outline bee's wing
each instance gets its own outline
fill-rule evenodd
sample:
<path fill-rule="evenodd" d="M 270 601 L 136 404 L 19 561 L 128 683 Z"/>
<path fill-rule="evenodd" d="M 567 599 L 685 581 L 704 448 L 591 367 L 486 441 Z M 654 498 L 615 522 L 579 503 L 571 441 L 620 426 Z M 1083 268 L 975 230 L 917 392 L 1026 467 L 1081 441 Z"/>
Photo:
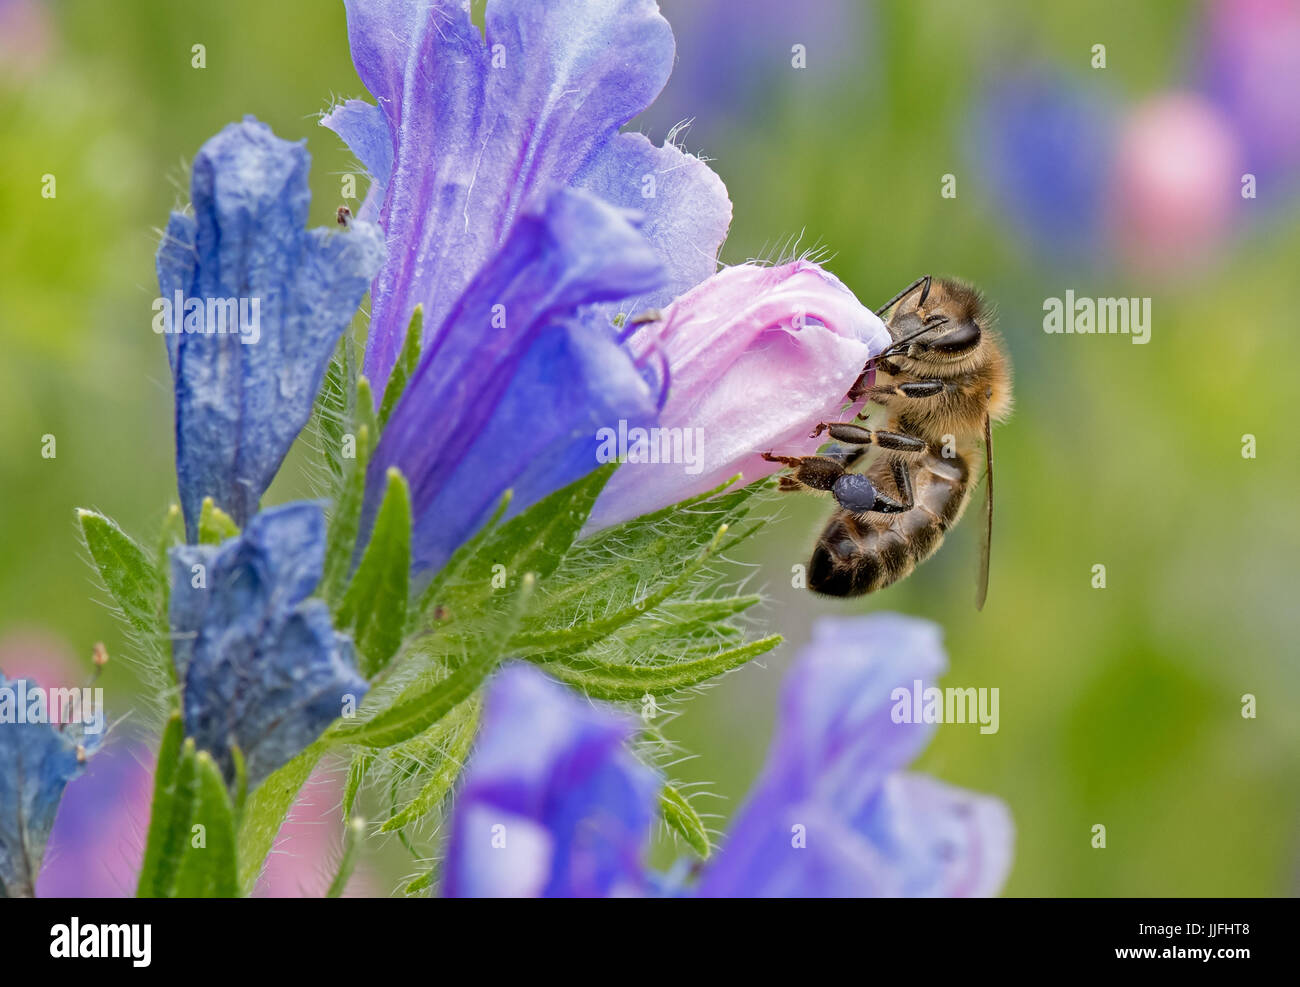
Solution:
<path fill-rule="evenodd" d="M 987 597 L 989 577 L 990 551 L 993 517 L 993 480 L 993 454 L 990 417 L 986 414 L 984 424 L 984 442 L 986 461 L 983 524 L 977 580 L 976 605 L 977 609 L 982 609 Z"/>

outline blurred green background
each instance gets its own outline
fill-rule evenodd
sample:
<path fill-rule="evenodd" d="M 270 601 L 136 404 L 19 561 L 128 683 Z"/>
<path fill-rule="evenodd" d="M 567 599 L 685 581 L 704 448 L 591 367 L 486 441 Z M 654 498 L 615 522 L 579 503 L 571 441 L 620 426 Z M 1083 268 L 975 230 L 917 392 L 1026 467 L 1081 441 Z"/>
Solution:
<path fill-rule="evenodd" d="M 828 507 L 808 497 L 779 501 L 780 517 L 745 554 L 771 598 L 763 618 L 788 637 L 784 650 L 682 706 L 668 732 L 696 757 L 677 768 L 679 778 L 709 782 L 719 828 L 743 797 L 765 754 L 780 677 L 817 615 L 893 609 L 943 624 L 952 666 L 942 685 L 1000 688 L 1001 732 L 944 726 L 917 766 L 947 781 L 1005 798 L 1019 828 L 1010 895 L 1290 895 L 1296 893 L 1300 682 L 1296 667 L 1297 470 L 1291 404 L 1300 345 L 1292 301 L 1300 242 L 1293 204 L 1258 204 L 1280 220 L 1236 232 L 1195 270 L 1142 276 L 1114 258 L 1063 261 L 1017 232 L 971 159 L 973 106 L 992 69 L 1045 63 L 1122 107 L 1184 83 L 1202 8 L 1185 2 L 811 4 L 837 43 L 828 60 L 810 43 L 810 78 L 791 79 L 789 31 L 736 67 L 696 39 L 713 7 L 744 20 L 745 3 L 662 3 L 679 36 L 679 75 L 645 128 L 659 141 L 675 118 L 696 117 L 684 145 L 707 155 L 730 188 L 736 217 L 723 260 L 781 256 L 790 238 L 827 250 L 829 266 L 873 307 L 924 272 L 955 274 L 980 284 L 995 302 L 1016 369 L 1016 416 L 997 432 L 998 510 L 990 604 L 974 612 L 975 524 L 963 523 L 940 554 L 901 585 L 869 599 L 839 604 L 790 588 L 791 565 L 804 561 Z M 316 117 L 335 98 L 365 95 L 349 60 L 342 3 L 329 0 L 33 4 L 38 34 L 7 34 L 0 77 L 0 441 L 0 648 L 53 647 L 86 666 L 96 639 L 118 654 L 124 636 L 99 602 L 73 528 L 73 507 L 92 506 L 146 537 L 174 495 L 169 379 L 162 342 L 150 330 L 154 249 L 169 209 L 188 201 L 186 161 L 223 124 L 252 112 L 286 138 L 306 138 L 314 158 L 312 225 L 331 223 L 351 156 Z M 1121 337 L 1049 336 L 1042 331 L 1042 301 L 1072 288 L 1079 294 L 1152 296 L 1153 340 L 1143 347 Z M 136 684 L 120 661 L 103 681 L 119 708 Z M 1091 44 L 1107 44 L 1106 70 L 1089 67 Z M 940 197 L 943 174 L 957 175 L 957 198 Z M 1241 457 L 1243 433 L 1257 436 L 1258 458 Z M 1241 717 L 1244 693 L 1257 696 L 1258 718 Z M 1092 826 L 1107 826 L 1107 848 L 1091 848 Z M 1095 563 L 1107 566 L 1107 588 L 1091 587 Z M 43 435 L 56 436 L 57 458 L 41 457 Z M 192 45 L 206 46 L 206 68 L 192 68 Z M 41 197 L 43 175 L 56 176 L 57 197 Z"/>

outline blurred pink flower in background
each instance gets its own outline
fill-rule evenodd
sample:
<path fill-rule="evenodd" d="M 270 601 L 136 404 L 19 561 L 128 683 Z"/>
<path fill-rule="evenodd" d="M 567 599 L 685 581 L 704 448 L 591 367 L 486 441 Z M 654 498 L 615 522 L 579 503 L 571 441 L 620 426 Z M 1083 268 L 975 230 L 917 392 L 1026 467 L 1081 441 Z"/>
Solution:
<path fill-rule="evenodd" d="M 66 641 L 56 635 L 38 628 L 28 628 L 9 632 L 0 641 L 0 669 L 10 678 L 29 678 L 44 688 L 82 686 L 88 676 L 88 666 L 80 665 Z"/>
<path fill-rule="evenodd" d="M 0 82 L 6 76 L 22 79 L 29 77 L 44 65 L 53 47 L 54 33 L 49 14 L 44 4 L 35 0 L 0 0 Z"/>
<path fill-rule="evenodd" d="M 68 784 L 58 811 L 36 887 L 41 897 L 117 897 L 134 895 L 152 794 L 153 751 L 124 731 L 111 731 L 115 719 L 111 696 L 105 694 L 106 718 L 110 726 L 102 747 L 89 758 L 85 772 Z M 35 628 L 8 633 L 0 642 L 0 669 L 10 678 L 29 678 L 45 689 L 84 687 L 90 680 L 89 664 L 79 664 L 66 642 L 54 634 Z"/>
<path fill-rule="evenodd" d="M 688 431 L 694 458 L 690 463 L 628 462 L 618 470 L 595 505 L 590 526 L 596 528 L 611 525 L 717 487 L 740 472 L 747 484 L 783 468 L 760 458 L 764 450 L 793 455 L 813 453 L 825 441 L 809 437 L 811 429 L 822 420 L 837 420 L 846 395 L 868 360 L 886 347 L 891 339 L 882 321 L 833 275 L 811 261 L 801 260 L 775 267 L 746 264 L 724 269 L 684 294 L 663 310 L 661 320 L 642 325 L 628 341 L 638 361 L 656 350 L 667 366 L 668 394 L 657 427 Z"/>
<path fill-rule="evenodd" d="M 70 782 L 60 804 L 36 886 L 40 897 L 95 898 L 134 897 L 148 826 L 156 758 L 156 741 L 146 743 L 131 735 L 128 728 L 106 734 L 103 748 L 90 757 L 84 774 Z M 337 771 L 320 769 L 308 780 L 282 829 L 254 893 L 259 897 L 323 896 L 332 880 L 342 847 L 341 784 Z M 90 677 L 61 638 L 38 629 L 13 632 L 0 639 L 0 669 L 10 678 L 30 678 L 43 688 L 84 686 Z M 375 896 L 381 891 L 362 863 L 349 882 L 346 896 Z M 108 723 L 115 721 L 112 696 L 106 695 Z"/>
<path fill-rule="evenodd" d="M 1161 95 L 1138 106 L 1122 126 L 1115 165 L 1111 206 L 1117 244 L 1128 262 L 1141 272 L 1158 274 L 1192 270 L 1213 257 L 1229 231 L 1241 199 L 1241 159 L 1237 141 L 1227 121 L 1205 99 L 1186 93 Z"/>
<path fill-rule="evenodd" d="M 1300 3 L 1295 0 L 1210 0 L 1204 21 L 1198 75 L 1203 91 L 1225 113 L 1244 146 L 1245 170 L 1266 178 L 1279 177 L 1295 180 L 1280 173 L 1300 167 Z"/>
<path fill-rule="evenodd" d="M 332 880 L 341 855 L 343 825 L 341 811 L 343 786 L 340 774 L 332 769 L 318 769 L 307 781 L 278 836 L 254 891 L 254 896 L 280 898 L 324 896 Z M 363 865 L 359 864 L 348 885 L 344 897 L 376 897 L 384 894 Z"/>

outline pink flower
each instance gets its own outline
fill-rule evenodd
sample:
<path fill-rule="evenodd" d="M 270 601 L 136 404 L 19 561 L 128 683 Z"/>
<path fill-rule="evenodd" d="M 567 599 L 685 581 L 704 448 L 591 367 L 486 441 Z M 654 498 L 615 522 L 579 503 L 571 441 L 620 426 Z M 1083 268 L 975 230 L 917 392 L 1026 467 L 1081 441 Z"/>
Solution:
<path fill-rule="evenodd" d="M 340 811 L 343 786 L 337 771 L 321 768 L 314 772 L 304 785 L 276 839 L 274 847 L 267 859 L 254 891 L 256 897 L 287 898 L 324 896 L 331 883 L 342 851 L 342 819 Z M 344 897 L 374 897 L 382 893 L 366 866 L 362 863 L 354 873 L 344 893 Z"/>
<path fill-rule="evenodd" d="M 1226 120 L 1208 102 L 1187 93 L 1159 96 L 1138 107 L 1123 128 L 1114 174 L 1114 216 L 1118 240 L 1128 260 L 1140 271 L 1167 274 L 1192 268 L 1212 256 L 1228 231 L 1236 208 L 1240 207 L 1241 172 L 1238 144 Z"/>
<path fill-rule="evenodd" d="M 657 321 L 640 326 L 628 342 L 639 361 L 656 353 L 666 368 L 669 389 L 655 435 L 635 435 L 613 422 L 597 436 L 606 458 L 626 458 L 595 506 L 590 527 L 608 526 L 712 489 L 739 473 L 746 484 L 771 474 L 781 466 L 761 460 L 765 450 L 794 455 L 812 453 L 824 441 L 809 436 L 818 422 L 839 419 L 846 395 L 868 359 L 882 351 L 891 339 L 883 323 L 836 278 L 815 263 L 801 260 L 773 268 L 749 264 L 724 269 L 676 299 Z"/>

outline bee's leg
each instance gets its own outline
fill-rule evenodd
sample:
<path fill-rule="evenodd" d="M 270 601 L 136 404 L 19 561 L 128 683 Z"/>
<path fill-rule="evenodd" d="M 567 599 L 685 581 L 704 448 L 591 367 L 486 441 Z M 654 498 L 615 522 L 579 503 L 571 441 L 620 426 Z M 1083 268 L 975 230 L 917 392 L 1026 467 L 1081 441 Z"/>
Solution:
<path fill-rule="evenodd" d="M 864 474 L 845 473 L 832 485 L 832 494 L 841 507 L 856 514 L 879 513 L 890 514 L 903 513 L 912 509 L 915 503 L 910 474 L 906 463 L 901 459 L 895 458 L 891 463 L 894 481 L 900 496 L 896 499 L 878 490 Z"/>
<path fill-rule="evenodd" d="M 928 444 L 922 439 L 902 433 L 871 429 L 855 423 L 843 422 L 829 423 L 823 422 L 816 426 L 809 437 L 818 437 L 827 431 L 834 440 L 854 445 L 864 446 L 873 445 L 902 454 L 914 454 L 924 452 Z"/>
<path fill-rule="evenodd" d="M 860 374 L 845 396 L 851 402 L 856 402 L 873 389 L 871 382 L 873 375 L 873 371 L 883 372 L 892 376 L 897 376 L 900 372 L 899 367 L 885 357 L 871 357 L 864 366 Z"/>
<path fill-rule="evenodd" d="M 900 498 L 899 502 L 904 510 L 911 510 L 915 504 L 911 473 L 908 463 L 896 456 L 891 463 L 892 474 Z"/>
<path fill-rule="evenodd" d="M 879 385 L 870 388 L 866 393 L 868 402 L 886 403 L 892 398 L 921 399 L 929 398 L 944 394 L 951 394 L 960 392 L 969 385 L 964 379 L 918 378 L 899 383 Z"/>
<path fill-rule="evenodd" d="M 780 477 L 779 490 L 786 491 L 809 489 L 823 491 L 830 491 L 841 476 L 846 475 L 845 466 L 839 460 L 821 456 L 792 457 L 775 455 L 770 452 L 766 452 L 761 455 L 766 461 L 780 463 L 793 469 L 791 475 Z"/>

